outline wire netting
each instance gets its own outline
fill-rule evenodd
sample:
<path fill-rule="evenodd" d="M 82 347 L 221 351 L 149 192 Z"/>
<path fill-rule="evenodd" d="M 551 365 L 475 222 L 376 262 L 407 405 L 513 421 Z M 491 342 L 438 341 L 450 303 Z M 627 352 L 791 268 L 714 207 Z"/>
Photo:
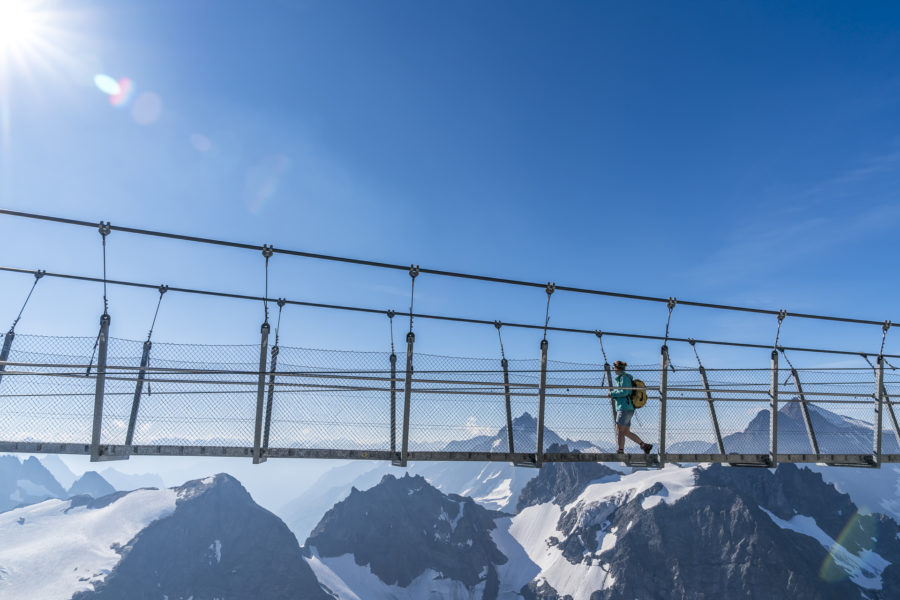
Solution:
<path fill-rule="evenodd" d="M 252 447 L 259 391 L 260 345 L 199 345 L 152 343 L 148 369 L 140 370 L 144 342 L 112 338 L 109 344 L 103 408 L 101 444 L 125 444 L 134 410 L 133 445 Z M 271 348 L 266 350 L 264 400 L 272 399 L 269 447 L 347 450 L 399 450 L 402 440 L 407 355 L 397 352 L 393 379 L 389 352 L 356 352 L 280 347 L 273 379 Z M 510 415 L 500 358 L 475 358 L 414 354 L 410 397 L 409 450 L 422 451 L 508 453 L 507 418 L 511 418 L 514 452 L 536 452 L 539 403 L 540 359 L 509 359 L 508 366 Z M 16 335 L 0 384 L 0 442 L 90 443 L 97 377 L 95 339 Z M 763 454 L 769 453 L 771 370 L 766 367 L 749 369 L 707 369 L 705 383 L 700 369 L 676 366 L 666 374 L 666 452 L 676 454 L 718 454 L 720 442 L 726 453 Z M 872 454 L 876 396 L 874 369 L 829 369 L 781 369 L 778 373 L 778 453 L 811 454 L 813 437 L 821 454 Z M 550 360 L 546 368 L 544 451 L 556 444 L 584 452 L 613 452 L 617 448 L 604 365 Z M 647 442 L 660 444 L 660 367 L 651 365 L 628 370 L 648 386 L 648 403 L 635 413 L 631 429 Z M 886 403 L 883 408 L 883 453 L 900 454 L 894 416 L 900 417 L 893 402 L 900 400 L 900 371 L 885 368 Z"/>

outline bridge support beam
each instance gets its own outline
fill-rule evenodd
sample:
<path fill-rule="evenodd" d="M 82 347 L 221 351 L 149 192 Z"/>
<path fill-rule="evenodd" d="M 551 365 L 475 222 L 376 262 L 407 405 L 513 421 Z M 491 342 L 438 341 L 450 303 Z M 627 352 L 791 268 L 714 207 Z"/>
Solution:
<path fill-rule="evenodd" d="M 539 400 L 537 430 L 537 437 L 535 457 L 535 466 L 541 467 L 543 462 L 543 443 L 545 412 L 546 386 L 547 367 L 548 341 L 544 338 L 540 344 L 541 353 L 540 372 Z"/>
<path fill-rule="evenodd" d="M 510 454 L 514 454 L 514 442 L 513 425 L 509 376 L 508 367 L 508 360 L 504 357 L 501 361 L 501 365 L 503 372 L 504 386 L 505 406 L 507 427 L 508 447 Z"/>
<path fill-rule="evenodd" d="M 770 456 L 770 466 L 773 467 L 777 466 L 778 438 L 778 390 L 779 382 L 778 359 L 777 350 L 773 349 L 771 353 L 771 372 L 770 395 L 770 446 L 769 450 Z"/>
<path fill-rule="evenodd" d="M 399 457 L 392 460 L 393 466 L 406 467 L 408 463 L 409 429 L 409 424 L 411 404 L 411 392 L 413 369 L 413 355 L 415 335 L 411 330 L 407 335 L 407 348 L 404 399 L 404 409 L 402 429 L 401 449 Z"/>
<path fill-rule="evenodd" d="M 8 360 L 12 344 L 15 337 L 15 332 L 11 330 L 5 334 L 2 349 L 0 349 L 0 363 L 4 363 Z M 2 382 L 3 372 L 6 368 L 6 364 L 0 364 L 0 382 Z"/>
<path fill-rule="evenodd" d="M 665 465 L 666 455 L 666 430 L 667 388 L 669 357 L 667 345 L 661 346 L 661 366 L 659 391 L 660 401 L 660 410 L 659 425 L 660 429 L 658 454 L 659 458 L 659 467 L 661 468 Z"/>
<path fill-rule="evenodd" d="M 882 460 L 882 447 L 883 405 L 885 393 L 884 380 L 884 357 L 880 354 L 877 358 L 876 377 L 876 392 L 875 413 L 873 439 L 873 457 L 875 466 L 880 468 Z M 893 418 L 893 412 L 891 409 L 891 414 Z"/>
<path fill-rule="evenodd" d="M 811 421 L 811 417 L 807 401 L 805 397 L 799 377 L 798 371 L 791 365 L 791 375 L 794 381 L 800 402 L 802 415 L 813 455 L 819 455 L 820 451 L 814 429 Z"/>
<path fill-rule="evenodd" d="M 392 457 L 396 451 L 396 368 L 397 356 L 393 351 L 390 356 L 390 375 L 391 379 L 390 384 L 390 449 Z"/>
<path fill-rule="evenodd" d="M 133 445 L 133 438 L 137 420 L 142 393 L 144 383 L 149 362 L 150 352 L 152 347 L 152 343 L 149 339 L 143 343 L 143 350 L 134 393 L 130 416 L 125 441 L 125 447 Z"/>
<path fill-rule="evenodd" d="M 717 446 L 719 454 L 725 454 L 724 446 L 720 428 L 715 409 L 714 402 L 705 367 L 701 364 L 699 367 L 699 371 L 707 399 L 708 405 L 716 439 Z"/>
<path fill-rule="evenodd" d="M 266 406 L 264 427 L 262 445 L 262 456 L 267 457 L 268 453 L 272 415 L 274 402 L 275 383 L 277 363 L 279 351 L 278 340 L 276 335 L 276 345 L 273 346 L 271 352 L 271 363 L 269 371 L 269 377 Z"/>
<path fill-rule="evenodd" d="M 252 457 L 253 464 L 258 464 L 265 461 L 266 457 L 262 450 L 262 434 L 264 414 L 265 398 L 266 366 L 268 346 L 268 339 L 270 328 L 268 322 L 264 322 L 261 327 L 260 357 L 258 375 L 257 400 Z"/>
<path fill-rule="evenodd" d="M 109 314 L 105 313 L 100 317 L 100 331 L 98 337 L 98 359 L 96 373 L 95 398 L 93 418 L 90 461 L 120 460 L 129 458 L 127 453 L 117 454 L 107 453 L 101 445 L 105 380 L 107 369 L 108 342 L 109 336 L 110 318 Z"/>

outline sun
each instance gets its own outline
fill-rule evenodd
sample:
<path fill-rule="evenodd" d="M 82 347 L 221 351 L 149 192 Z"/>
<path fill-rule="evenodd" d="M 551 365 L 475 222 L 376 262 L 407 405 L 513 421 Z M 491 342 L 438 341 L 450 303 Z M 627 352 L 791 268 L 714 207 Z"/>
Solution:
<path fill-rule="evenodd" d="M 4 54 L 23 50 L 37 41 L 41 31 L 41 14 L 36 2 L 25 0 L 0 0 L 0 53 Z"/>

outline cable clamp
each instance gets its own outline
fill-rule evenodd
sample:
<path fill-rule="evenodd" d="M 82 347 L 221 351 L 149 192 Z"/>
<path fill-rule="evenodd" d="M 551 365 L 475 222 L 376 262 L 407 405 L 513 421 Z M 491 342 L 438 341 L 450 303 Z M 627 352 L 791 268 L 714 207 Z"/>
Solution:
<path fill-rule="evenodd" d="M 545 290 L 548 296 L 551 296 L 554 292 L 556 288 L 556 286 L 555 282 L 547 282 Z"/>
<path fill-rule="evenodd" d="M 414 279 L 415 278 L 419 275 L 420 269 L 419 265 L 411 265 L 409 269 L 409 273 L 410 277 Z"/>
<path fill-rule="evenodd" d="M 397 313 L 393 310 L 388 310 L 387 309 L 386 314 L 389 319 L 393 319 L 396 314 Z"/>
<path fill-rule="evenodd" d="M 787 313 L 786 309 L 780 309 L 777 314 L 777 318 L 780 324 L 786 317 Z"/>
<path fill-rule="evenodd" d="M 263 244 L 262 251 L 263 256 L 266 258 L 270 258 L 272 257 L 274 253 L 274 249 L 273 245 L 269 245 Z"/>
<path fill-rule="evenodd" d="M 161 284 L 163 285 L 158 286 L 158 291 L 161 297 L 165 293 L 169 290 L 169 286 L 165 284 Z"/>
<path fill-rule="evenodd" d="M 111 226 L 110 222 L 100 221 L 98 228 L 98 230 L 101 236 L 105 237 L 110 234 L 111 230 Z"/>
<path fill-rule="evenodd" d="M 498 320 L 495 320 L 494 323 L 495 328 L 499 331 L 500 330 L 502 326 L 502 322 Z"/>
<path fill-rule="evenodd" d="M 882 324 L 882 328 L 885 333 L 891 328 L 892 324 L 891 320 L 887 320 Z"/>
<path fill-rule="evenodd" d="M 602 339 L 603 333 L 603 331 L 598 329 L 599 330 L 595 330 L 594 333 L 599 339 Z"/>
<path fill-rule="evenodd" d="M 44 270 L 37 270 L 37 271 L 33 273 L 36 280 L 38 280 L 42 278 L 46 273 L 46 271 Z"/>
<path fill-rule="evenodd" d="M 667 306 L 670 311 L 674 309 L 677 304 L 677 299 L 674 297 L 669 297 L 668 301 L 667 302 Z"/>
<path fill-rule="evenodd" d="M 697 341 L 693 338 L 688 338 L 688 342 L 692 347 L 695 346 L 696 342 Z"/>
<path fill-rule="evenodd" d="M 286 299 L 284 298 L 279 298 L 276 302 L 278 306 L 280 309 L 284 307 L 286 303 Z"/>

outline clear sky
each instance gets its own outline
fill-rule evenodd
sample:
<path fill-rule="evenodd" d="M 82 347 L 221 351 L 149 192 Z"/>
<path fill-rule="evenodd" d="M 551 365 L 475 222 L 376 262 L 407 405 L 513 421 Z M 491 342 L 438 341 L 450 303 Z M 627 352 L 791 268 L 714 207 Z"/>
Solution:
<path fill-rule="evenodd" d="M 127 2 L 24 2 L 40 25 L 29 48 L 7 44 L 4 53 L 0 205 L 15 209 L 398 263 L 653 295 L 898 321 L 896 264 L 900 169 L 900 6 L 891 2 L 625 3 L 601 2 Z M 263 294 L 263 258 L 255 253 L 113 234 L 109 240 L 109 276 L 146 282 Z M 270 295 L 402 310 L 410 304 L 407 274 L 275 256 Z M 90 230 L 0 216 L 0 264 L 99 276 L 99 234 Z M 544 316 L 544 292 L 423 276 L 417 280 L 416 308 L 424 312 L 539 323 Z M 155 336 L 160 341 L 252 343 L 263 312 L 254 304 L 167 295 Z M 283 344 L 321 348 L 386 349 L 387 319 L 289 307 L 282 328 Z M 97 285 L 44 281 L 19 326 L 19 332 L 94 336 L 102 302 Z M 665 306 L 556 293 L 550 323 L 566 326 L 662 334 Z M 672 335 L 772 343 L 776 319 L 679 307 L 673 316 Z M 493 356 L 499 353 L 493 328 L 417 323 L 419 350 L 440 354 Z M 783 343 L 878 351 L 881 328 L 787 321 Z M 153 291 L 110 290 L 113 336 L 144 338 L 156 300 Z M 573 360 L 601 360 L 595 338 L 552 334 L 552 355 Z M 0 317 L 11 321 L 31 283 L 29 276 L 0 274 Z M 659 343 L 610 340 L 607 350 L 634 363 L 656 363 Z M 710 363 L 766 366 L 767 351 L 738 354 L 705 349 Z M 538 333 L 505 332 L 509 354 L 536 357 Z M 100 74 L 130 81 L 130 91 L 112 99 L 96 85 Z M 689 348 L 673 347 L 675 361 L 693 360 Z M 887 351 L 900 352 L 895 331 Z"/>
<path fill-rule="evenodd" d="M 33 28 L 12 33 L 6 20 L 0 81 L 0 205 L 6 208 L 406 264 L 660 296 L 900 321 L 896 271 L 900 217 L 900 5 L 893 2 L 646 2 L 251 2 L 197 1 L 116 2 L 0 0 L 4 12 L 24 5 Z M 114 234 L 109 239 L 109 277 L 262 295 L 264 259 L 256 253 Z M 409 303 L 408 275 L 278 256 L 272 260 L 271 296 L 403 310 Z M 101 271 L 99 235 L 94 231 L 0 216 L 0 264 L 98 276 Z M 423 276 L 417 281 L 416 308 L 422 312 L 537 323 L 544 319 L 544 292 Z M 154 339 L 173 342 L 254 343 L 263 311 L 252 303 L 169 295 L 163 304 Z M 318 348 L 387 350 L 386 318 L 288 307 L 282 329 L 282 344 Z M 98 285 L 43 280 L 17 331 L 93 337 L 102 305 Z M 550 314 L 554 325 L 662 334 L 665 306 L 556 293 Z M 772 343 L 775 318 L 676 307 L 672 335 Z M 499 354 L 494 328 L 419 322 L 417 347 L 421 352 L 489 357 Z M 878 351 L 880 328 L 787 320 L 782 343 Z M 143 340 L 157 299 L 152 291 L 110 289 L 113 336 Z M 551 333 L 551 357 L 600 362 L 595 338 Z M 0 324 L 12 321 L 32 281 L 27 276 L 0 273 Z M 126 470 L 168 470 L 170 483 L 220 466 L 149 459 L 116 466 Z M 701 348 L 707 365 L 767 366 L 768 353 Z M 656 363 L 659 343 L 609 340 L 607 352 L 632 363 Z M 539 333 L 509 331 L 504 334 L 510 356 L 537 357 Z M 796 356 L 796 363 L 862 365 L 862 360 Z M 672 347 L 675 362 L 693 361 L 688 347 Z M 299 472 L 311 477 L 324 467 L 310 462 Z M 900 353 L 896 330 L 888 339 L 887 351 Z M 70 461 L 77 471 L 90 467 L 81 457 Z"/>

